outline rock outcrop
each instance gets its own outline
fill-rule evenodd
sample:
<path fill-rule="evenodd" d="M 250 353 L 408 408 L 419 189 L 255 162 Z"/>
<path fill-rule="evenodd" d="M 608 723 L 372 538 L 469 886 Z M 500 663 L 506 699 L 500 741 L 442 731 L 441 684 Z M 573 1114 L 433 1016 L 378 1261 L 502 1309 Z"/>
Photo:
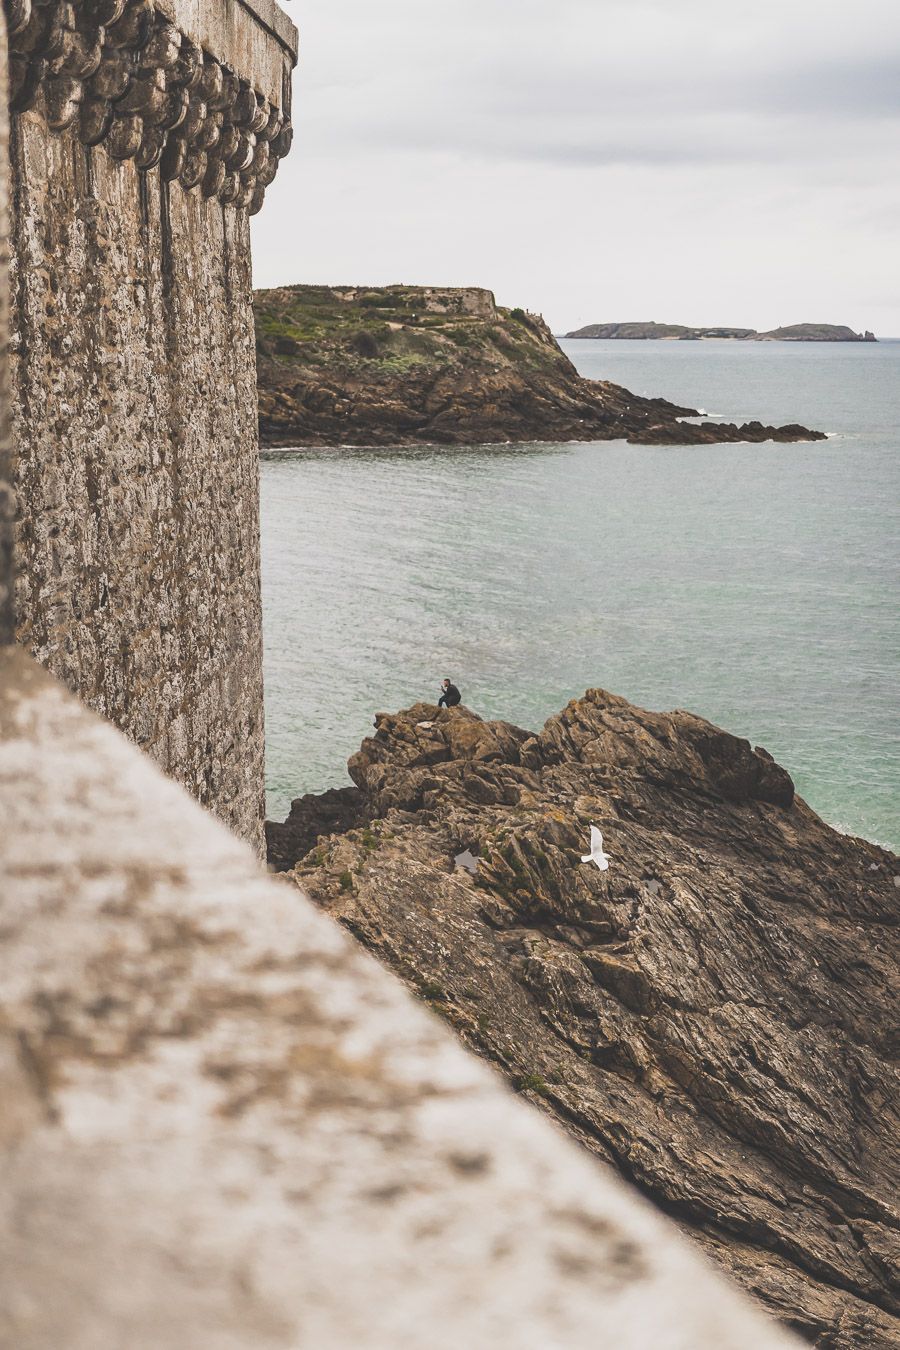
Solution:
<path fill-rule="evenodd" d="M 293 879 L 449 1020 L 465 1042 L 485 1056 L 587 1148 L 611 1163 L 681 1225 L 770 1311 L 819 1347 L 885 1350 L 900 1343 L 897 1267 L 898 1211 L 895 937 L 900 900 L 900 860 L 873 844 L 838 834 L 796 796 L 790 776 L 766 753 L 688 713 L 649 714 L 602 690 L 590 690 L 534 734 L 503 722 L 485 722 L 463 707 L 445 711 L 426 704 L 376 719 L 376 733 L 349 762 L 354 783 L 328 811 L 352 814 L 352 828 L 321 836 L 293 868 Z M 303 799 L 286 825 L 268 827 L 283 868 L 291 862 L 290 831 L 306 846 L 322 816 L 313 799 Z M 601 827 L 612 866 L 605 873 L 581 861 L 591 823 Z"/>
<path fill-rule="evenodd" d="M 803 323 L 776 328 L 758 335 L 759 340 L 839 342 L 876 342 L 875 335 L 870 330 L 860 333 L 845 325 L 814 324 Z"/>
<path fill-rule="evenodd" d="M 695 409 L 636 395 L 615 384 L 581 378 L 539 316 L 497 307 L 489 290 L 403 287 L 373 289 L 296 286 L 255 293 L 260 440 L 264 446 L 400 445 L 615 439 L 651 444 L 685 444 L 817 440 L 824 436 L 797 424 L 781 426 L 683 421 L 699 415 Z"/>

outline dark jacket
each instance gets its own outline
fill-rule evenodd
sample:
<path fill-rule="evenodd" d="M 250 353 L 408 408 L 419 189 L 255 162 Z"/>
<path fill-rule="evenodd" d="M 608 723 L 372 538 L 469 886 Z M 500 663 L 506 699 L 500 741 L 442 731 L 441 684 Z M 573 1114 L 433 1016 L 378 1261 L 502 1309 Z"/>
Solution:
<path fill-rule="evenodd" d="M 458 705 L 461 701 L 461 695 L 459 690 L 455 685 L 451 683 L 444 689 L 438 702 L 439 707 L 443 706 L 450 707 Z"/>

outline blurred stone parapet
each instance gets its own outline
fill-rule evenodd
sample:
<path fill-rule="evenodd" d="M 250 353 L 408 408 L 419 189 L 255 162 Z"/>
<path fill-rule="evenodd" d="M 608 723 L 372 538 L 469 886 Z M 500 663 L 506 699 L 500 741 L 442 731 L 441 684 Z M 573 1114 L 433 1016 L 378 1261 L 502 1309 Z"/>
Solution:
<path fill-rule="evenodd" d="M 21 1350 L 419 1350 L 649 1350 L 786 1350 L 795 1343 L 712 1270 L 675 1228 L 508 1089 L 390 976 L 294 888 L 262 875 L 250 852 L 106 723 L 93 715 L 18 649 L 0 653 L 0 815 L 5 827 L 0 861 L 4 962 L 0 994 L 0 1154 L 5 1172 L 0 1222 L 0 1344 Z"/>

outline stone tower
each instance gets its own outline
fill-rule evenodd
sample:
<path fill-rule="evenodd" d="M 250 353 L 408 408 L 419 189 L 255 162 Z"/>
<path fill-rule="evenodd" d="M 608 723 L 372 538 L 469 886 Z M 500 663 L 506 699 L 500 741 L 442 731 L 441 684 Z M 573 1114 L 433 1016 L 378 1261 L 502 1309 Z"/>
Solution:
<path fill-rule="evenodd" d="M 264 794 L 256 404 L 249 223 L 290 144 L 290 77 L 296 54 L 296 29 L 270 0 L 6 0 L 11 84 L 13 481 L 17 499 L 15 620 L 19 640 L 89 705 L 111 720 L 235 830 L 259 845 Z"/>

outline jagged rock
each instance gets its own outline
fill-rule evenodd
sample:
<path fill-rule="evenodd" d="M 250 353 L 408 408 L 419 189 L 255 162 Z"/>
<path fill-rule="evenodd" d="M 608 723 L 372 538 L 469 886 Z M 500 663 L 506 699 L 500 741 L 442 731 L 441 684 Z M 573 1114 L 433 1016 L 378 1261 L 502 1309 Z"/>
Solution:
<path fill-rule="evenodd" d="M 255 293 L 260 441 L 264 446 L 390 445 L 624 439 L 637 443 L 679 445 L 704 443 L 820 440 L 824 435 L 796 424 L 781 426 L 683 421 L 698 415 L 695 409 L 636 395 L 611 382 L 583 379 L 562 351 L 540 316 L 496 306 L 492 292 L 478 288 L 292 286 Z"/>
<path fill-rule="evenodd" d="M 421 704 L 395 715 L 384 714 L 348 767 L 366 805 L 352 829 L 325 837 L 293 869 L 295 881 L 436 1007 L 467 1043 L 493 1062 L 575 1137 L 642 1189 L 777 1316 L 818 1346 L 883 1350 L 900 1343 L 897 1284 L 898 1174 L 894 932 L 900 906 L 900 861 L 882 848 L 832 831 L 795 795 L 790 777 L 767 753 L 687 712 L 647 713 L 602 690 L 590 690 L 534 734 L 469 712 Z M 602 828 L 609 871 L 580 862 L 592 823 Z M 476 872 L 456 860 L 468 849 Z M 295 803 L 293 828 L 299 829 L 303 803 Z"/>
<path fill-rule="evenodd" d="M 308 794 L 292 802 L 290 813 L 284 823 L 266 822 L 265 829 L 268 861 L 278 871 L 287 870 L 297 859 L 313 848 L 318 836 L 345 831 L 364 822 L 368 818 L 365 799 L 356 787 L 330 789 L 321 794 Z"/>

